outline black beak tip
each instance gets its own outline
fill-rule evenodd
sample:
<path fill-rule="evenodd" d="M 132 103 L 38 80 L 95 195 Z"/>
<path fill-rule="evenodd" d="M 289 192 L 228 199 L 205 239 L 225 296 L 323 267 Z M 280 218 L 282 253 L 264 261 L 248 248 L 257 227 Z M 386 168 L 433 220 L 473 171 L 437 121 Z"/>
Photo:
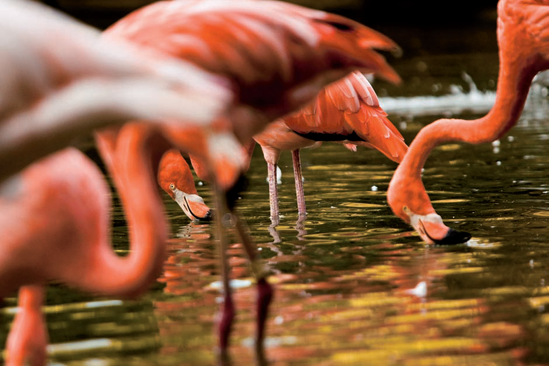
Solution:
<path fill-rule="evenodd" d="M 201 217 L 197 218 L 197 221 L 202 222 L 210 222 L 212 220 L 213 216 L 213 211 L 211 208 L 206 214 L 204 217 Z"/>
<path fill-rule="evenodd" d="M 458 231 L 451 228 L 450 229 L 444 238 L 439 240 L 432 240 L 434 241 L 436 245 L 453 245 L 465 243 L 469 240 L 470 240 L 472 236 L 470 233 L 466 232 Z"/>

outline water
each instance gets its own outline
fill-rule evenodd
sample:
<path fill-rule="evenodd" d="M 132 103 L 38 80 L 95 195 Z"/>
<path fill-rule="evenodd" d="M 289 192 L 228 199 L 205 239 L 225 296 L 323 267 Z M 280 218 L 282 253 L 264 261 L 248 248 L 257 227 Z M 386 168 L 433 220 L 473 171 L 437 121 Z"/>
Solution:
<path fill-rule="evenodd" d="M 549 362 L 549 273 L 546 266 L 549 255 L 549 194 L 547 145 L 549 126 L 545 121 L 549 111 L 543 87 L 537 87 L 518 125 L 497 143 L 475 146 L 448 144 L 434 150 L 426 165 L 423 178 L 436 210 L 451 227 L 474 233 L 470 244 L 451 247 L 427 247 L 408 226 L 392 215 L 384 196 L 396 165 L 376 151 L 361 148 L 355 154 L 336 144 L 325 144 L 321 149 L 301 151 L 308 216 L 298 223 L 290 153 L 283 154 L 280 164 L 283 174 L 279 188 L 282 221 L 276 229 L 270 227 L 266 168 L 260 150 L 256 150 L 248 176 L 251 188 L 242 194 L 238 210 L 247 221 L 261 254 L 273 271 L 272 281 L 277 290 L 268 321 L 265 352 L 268 365 L 540 365 Z M 190 222 L 167 195 L 163 194 L 172 231 L 164 274 L 145 296 L 134 301 L 92 297 L 57 285 L 49 286 L 46 311 L 51 346 L 48 350 L 51 364 L 76 366 L 133 365 L 216 365 L 214 323 L 221 296 L 215 286 L 220 277 L 212 226 Z M 375 81 L 374 86 L 387 106 L 392 98 L 405 97 L 412 108 L 391 113 L 390 117 L 409 143 L 422 126 L 442 116 L 478 117 L 484 110 L 465 108 L 470 87 L 461 74 L 466 71 L 478 87 L 481 98 L 491 98 L 497 75 L 497 53 L 490 51 L 446 56 L 428 53 L 394 61 L 406 84 L 396 88 Z M 231 354 L 234 365 L 256 364 L 253 348 L 255 292 L 243 251 L 237 242 L 229 251 L 233 278 L 239 280 L 235 294 L 238 311 L 233 333 Z M 127 235 L 121 207 L 116 203 L 113 214 L 115 248 L 122 254 L 127 252 Z M 0 334 L 4 342 L 14 311 L 15 299 L 6 299 Z M 211 196 L 206 185 L 198 187 L 200 194 L 211 204 Z"/>

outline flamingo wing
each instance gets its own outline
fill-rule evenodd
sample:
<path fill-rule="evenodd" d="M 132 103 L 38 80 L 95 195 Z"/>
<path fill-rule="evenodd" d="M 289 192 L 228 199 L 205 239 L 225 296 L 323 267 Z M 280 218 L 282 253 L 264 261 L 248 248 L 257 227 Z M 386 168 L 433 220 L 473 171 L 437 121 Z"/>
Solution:
<path fill-rule="evenodd" d="M 239 0 L 233 1 L 204 0 L 200 1 L 160 1 L 138 10 L 118 22 L 106 31 L 110 38 L 122 38 L 166 54 L 190 61 L 210 71 L 230 76 L 239 90 L 241 102 L 251 105 L 264 111 L 274 108 L 280 116 L 296 108 L 292 100 L 299 99 L 306 93 L 305 101 L 311 100 L 324 85 L 342 77 L 352 69 L 360 68 L 365 72 L 372 72 L 392 82 L 399 82 L 399 77 L 375 49 L 390 50 L 398 48 L 390 39 L 371 29 L 343 17 L 290 4 L 274 1 Z"/>
<path fill-rule="evenodd" d="M 348 77 L 325 88 L 313 103 L 294 114 L 284 118 L 285 124 L 295 132 L 310 139 L 322 141 L 347 141 L 367 146 L 378 150 L 394 161 L 400 162 L 407 150 L 403 137 L 387 117 L 387 113 L 380 107 L 376 93 L 362 73 L 354 72 Z"/>

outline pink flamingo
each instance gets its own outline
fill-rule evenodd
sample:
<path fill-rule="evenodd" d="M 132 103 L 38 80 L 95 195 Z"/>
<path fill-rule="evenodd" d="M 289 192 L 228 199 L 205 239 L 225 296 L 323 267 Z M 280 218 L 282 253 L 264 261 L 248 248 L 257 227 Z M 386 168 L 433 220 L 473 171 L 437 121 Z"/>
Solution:
<path fill-rule="evenodd" d="M 164 153 L 159 163 L 157 179 L 160 186 L 180 207 L 190 220 L 209 220 L 212 215 L 211 209 L 204 203 L 204 199 L 199 196 L 195 186 L 194 179 L 189 166 L 178 149 L 170 149 Z"/>
<path fill-rule="evenodd" d="M 490 142 L 500 138 L 516 124 L 524 107 L 525 102 L 532 80 L 538 72 L 549 68 L 549 2 L 545 0 L 500 0 L 498 4 L 498 25 L 497 29 L 500 67 L 495 104 L 487 115 L 476 120 L 440 119 L 422 128 L 411 144 L 407 154 L 397 169 L 391 181 L 388 193 L 388 202 L 395 214 L 414 228 L 425 242 L 433 244 L 452 244 L 466 242 L 472 237 L 469 233 L 457 231 L 446 226 L 433 208 L 421 179 L 421 171 L 431 150 L 438 145 L 446 142 L 457 141 L 475 144 Z"/>
<path fill-rule="evenodd" d="M 0 182 L 40 158 L 69 145 L 75 137 L 89 134 L 93 129 L 111 124 L 120 124 L 131 119 L 194 121 L 199 124 L 208 122 L 223 109 L 232 97 L 227 87 L 227 82 L 183 61 L 157 57 L 151 52 L 140 51 L 120 41 L 100 41 L 100 32 L 36 2 L 7 0 L 0 3 L 0 64 L 2 68 L 0 75 L 0 141 Z M 195 105 L 204 106 L 201 110 L 196 110 Z"/>
<path fill-rule="evenodd" d="M 33 366 L 45 365 L 45 349 L 48 338 L 40 308 L 43 300 L 43 287 L 50 281 L 55 281 L 83 291 L 110 296 L 134 297 L 145 291 L 161 272 L 166 254 L 164 244 L 167 237 L 167 228 L 159 196 L 154 191 L 155 184 L 142 169 L 143 164 L 133 163 L 140 158 L 135 153 L 128 157 L 127 175 L 134 183 L 125 191 L 120 192 L 130 228 L 130 256 L 118 257 L 111 247 L 109 228 L 110 217 L 109 190 L 99 169 L 79 151 L 73 148 L 67 148 L 31 165 L 2 186 L 2 194 L 0 198 L 0 231 L 4 237 L 0 258 L 0 296 L 5 297 L 19 289 L 19 302 L 21 309 L 17 314 L 8 338 L 7 347 L 7 365 L 22 365 L 28 363 Z M 128 140 L 127 145 L 128 151 L 137 151 Z"/>
<path fill-rule="evenodd" d="M 104 34 L 105 38 L 127 41 L 149 50 L 188 61 L 231 80 L 233 89 L 238 97 L 233 110 L 227 114 L 228 120 L 219 119 L 216 130 L 232 131 L 245 146 L 252 141 L 252 136 L 263 129 L 267 123 L 296 109 L 313 99 L 323 86 L 357 68 L 367 72 L 374 72 L 391 81 L 397 82 L 400 78 L 375 49 L 392 50 L 397 46 L 386 37 L 364 26 L 343 17 L 276 1 L 237 0 L 233 1 L 209 0 L 190 1 L 160 1 L 135 11 L 112 26 Z M 217 235 L 221 249 L 221 265 L 225 300 L 220 325 L 220 350 L 226 350 L 234 312 L 225 253 L 226 238 L 222 233 L 221 218 L 228 210 L 233 216 L 244 247 L 252 263 L 252 268 L 258 284 L 258 309 L 257 344 L 261 345 L 268 306 L 273 290 L 266 280 L 267 272 L 261 263 L 244 222 L 234 213 L 230 196 L 237 179 L 246 170 L 246 159 L 240 153 L 236 164 L 217 158 L 218 152 L 225 149 L 224 144 L 205 144 L 202 135 L 174 127 L 159 129 L 164 139 L 199 160 L 205 169 L 205 178 L 213 183 L 216 194 Z M 119 189 L 123 189 L 124 180 L 117 175 L 114 159 L 116 147 L 116 131 L 110 130 L 107 141 L 99 134 L 99 146 Z M 164 144 L 158 149 L 155 159 L 160 159 L 160 153 L 170 148 Z"/>
<path fill-rule="evenodd" d="M 306 210 L 299 151 L 301 148 L 317 146 L 324 141 L 340 142 L 356 152 L 356 145 L 377 149 L 389 158 L 397 163 L 401 161 L 407 151 L 407 147 L 401 134 L 387 118 L 387 115 L 380 106 L 375 92 L 363 74 L 359 72 L 355 72 L 342 80 L 332 84 L 322 90 L 313 103 L 294 114 L 285 117 L 271 124 L 262 132 L 253 137 L 262 148 L 265 159 L 268 165 L 268 175 L 270 199 L 271 218 L 276 224 L 279 219 L 276 167 L 282 150 L 291 150 L 293 163 L 298 210 L 298 215 L 306 215 Z"/>

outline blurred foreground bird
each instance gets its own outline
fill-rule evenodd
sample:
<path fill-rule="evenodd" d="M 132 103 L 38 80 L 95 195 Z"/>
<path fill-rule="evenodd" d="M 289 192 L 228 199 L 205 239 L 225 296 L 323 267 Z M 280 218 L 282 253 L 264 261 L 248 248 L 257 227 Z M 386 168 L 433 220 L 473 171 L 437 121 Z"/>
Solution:
<path fill-rule="evenodd" d="M 0 232 L 3 238 L 0 253 L 0 298 L 12 295 L 19 288 L 19 309 L 7 340 L 7 365 L 18 365 L 44 366 L 46 359 L 47 332 L 41 310 L 45 287 L 51 280 L 82 291 L 100 295 L 132 298 L 144 292 L 160 275 L 166 255 L 167 224 L 162 209 L 160 198 L 155 190 L 156 182 L 148 178 L 149 174 L 142 171 L 144 165 L 133 162 L 140 159 L 133 154 L 127 157 L 128 164 L 123 172 L 133 183 L 119 193 L 126 212 L 130 234 L 130 254 L 125 257 L 118 256 L 111 247 L 110 221 L 110 192 L 101 172 L 84 154 L 73 148 L 68 148 L 34 163 L 10 180 L 9 185 L 4 185 L 0 193 Z M 137 150 L 131 145 L 137 141 L 128 140 L 122 150 L 133 153 Z"/>
<path fill-rule="evenodd" d="M 120 124 L 130 119 L 189 121 L 200 123 L 208 122 L 222 110 L 232 97 L 225 81 L 185 62 L 156 57 L 151 51 L 144 52 L 119 41 L 100 41 L 100 32 L 36 2 L 28 1 L 6 0 L 0 2 L 0 164 L 0 182 L 40 158 L 69 145 L 76 137 L 89 134 L 93 129 L 115 123 Z"/>
<path fill-rule="evenodd" d="M 388 192 L 388 202 L 395 214 L 414 228 L 425 242 L 431 244 L 449 244 L 464 243 L 472 237 L 469 233 L 457 231 L 446 226 L 433 208 L 422 181 L 421 172 L 430 153 L 439 144 L 455 141 L 477 144 L 489 142 L 499 139 L 516 124 L 521 114 L 533 79 L 538 72 L 549 68 L 549 2 L 545 0 L 500 0 L 498 4 L 498 26 L 497 30 L 500 66 L 495 104 L 487 115 L 476 120 L 440 119 L 422 128 L 411 144 L 408 153 L 397 169 L 391 181 Z"/>
<path fill-rule="evenodd" d="M 228 78 L 237 97 L 233 108 L 224 119 L 219 119 L 210 132 L 214 129 L 219 133 L 232 132 L 244 146 L 252 142 L 252 136 L 259 132 L 271 121 L 297 109 L 314 98 L 325 85 L 344 76 L 354 69 L 375 73 L 395 83 L 401 79 L 376 50 L 395 50 L 397 46 L 386 37 L 364 26 L 343 17 L 276 1 L 237 0 L 233 1 L 211 0 L 192 0 L 188 1 L 160 1 L 132 13 L 109 28 L 104 35 L 107 39 L 128 41 L 147 49 L 191 62 L 209 71 Z M 235 188 L 247 166 L 245 154 L 236 154 L 233 161 L 220 158 L 230 139 L 228 135 L 212 143 L 205 143 L 203 130 L 197 129 L 191 131 L 171 126 L 160 129 L 164 140 L 162 149 L 157 149 L 155 160 L 160 161 L 160 152 L 169 150 L 166 141 L 191 155 L 204 169 L 202 178 L 213 183 L 216 202 L 217 237 L 220 242 L 221 269 L 223 278 L 224 306 L 220 324 L 220 350 L 225 351 L 228 345 L 229 335 L 235 312 L 229 285 L 229 270 L 226 260 L 225 249 L 228 245 L 226 236 L 222 232 L 222 217 L 229 215 L 235 219 L 224 222 L 235 222 L 243 245 L 252 263 L 252 268 L 258 284 L 258 301 L 257 344 L 261 346 L 268 306 L 272 295 L 272 287 L 266 282 L 267 271 L 263 268 L 245 224 L 234 211 Z M 113 175 L 121 175 L 113 168 L 116 164 L 111 157 L 116 149 L 116 131 L 112 129 L 98 134 L 98 145 Z M 120 177 L 114 180 L 123 185 L 125 180 Z"/>
<path fill-rule="evenodd" d="M 316 146 L 325 141 L 340 142 L 356 152 L 356 145 L 376 149 L 381 152 L 390 159 L 398 163 L 402 160 L 407 150 L 404 139 L 400 133 L 389 120 L 385 111 L 381 108 L 376 94 L 364 75 L 359 72 L 355 72 L 344 79 L 328 86 L 322 90 L 314 102 L 294 114 L 285 117 L 271 124 L 262 132 L 253 137 L 261 145 L 265 159 L 268 165 L 268 176 L 270 199 L 271 218 L 274 224 L 278 223 L 279 217 L 277 181 L 277 164 L 282 150 L 291 150 L 293 163 L 298 210 L 298 215 L 306 215 L 306 210 L 299 151 L 302 148 Z"/>

